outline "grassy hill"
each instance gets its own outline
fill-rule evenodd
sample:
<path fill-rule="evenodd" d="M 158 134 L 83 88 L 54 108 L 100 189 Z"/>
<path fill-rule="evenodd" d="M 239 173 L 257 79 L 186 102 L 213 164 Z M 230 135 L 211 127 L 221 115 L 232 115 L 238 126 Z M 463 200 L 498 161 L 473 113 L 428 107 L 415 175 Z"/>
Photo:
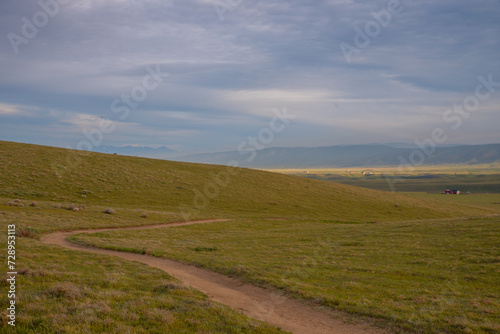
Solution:
<path fill-rule="evenodd" d="M 0 142 L 0 197 L 8 199 L 18 198 L 48 202 L 73 203 L 78 205 L 110 207 L 144 211 L 156 211 L 169 212 L 178 219 L 188 219 L 210 217 L 256 217 L 311 218 L 353 221 L 387 221 L 481 215 L 488 211 L 450 204 L 446 204 L 412 198 L 399 194 L 378 191 L 261 171 L 213 165 L 206 165 L 74 151 L 64 149 L 6 142 Z"/>
<path fill-rule="evenodd" d="M 157 269 L 109 257 L 67 250 L 43 244 L 37 239 L 48 231 L 117 226 L 147 225 L 186 219 L 209 218 L 235 218 L 229 222 L 148 232 L 112 232 L 89 237 L 75 236 L 80 242 L 141 252 L 147 249 L 152 254 L 174 258 L 277 289 L 298 298 L 360 316 L 380 319 L 401 333 L 414 332 L 489 333 L 499 329 L 493 318 L 498 312 L 498 250 L 498 218 L 459 219 L 496 213 L 493 208 L 450 203 L 361 188 L 329 182 L 254 170 L 91 153 L 0 141 L 0 239 L 7 240 L 7 225 L 15 225 L 17 230 L 16 249 L 18 333 L 78 333 L 84 330 L 94 333 L 197 333 L 283 333 L 278 329 L 246 317 L 236 311 L 212 301 Z M 4 297 L 0 302 L 1 314 L 0 333 L 12 332 L 5 320 L 7 301 Z M 0 287 L 7 291 L 7 280 L 0 280 Z M 0 259 L 7 264 L 5 251 Z"/>

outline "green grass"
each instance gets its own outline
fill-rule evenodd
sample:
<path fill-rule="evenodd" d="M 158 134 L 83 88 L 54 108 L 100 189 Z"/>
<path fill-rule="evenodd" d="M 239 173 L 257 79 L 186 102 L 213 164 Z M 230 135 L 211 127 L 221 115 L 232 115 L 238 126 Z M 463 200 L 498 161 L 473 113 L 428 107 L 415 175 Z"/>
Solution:
<path fill-rule="evenodd" d="M 237 169 L 221 166 L 184 163 L 73 151 L 63 149 L 4 142 L 0 142 L 0 196 L 7 200 L 20 199 L 85 205 L 89 207 L 114 208 L 120 214 L 120 209 L 168 212 L 179 218 L 188 219 L 211 217 L 256 217 L 319 218 L 342 220 L 392 220 L 438 218 L 485 214 L 488 210 L 476 209 L 465 209 L 459 206 L 437 204 L 431 201 L 419 200 L 395 193 L 387 193 L 273 173 L 246 169 Z M 398 209 L 393 208 L 395 203 L 401 204 Z"/>
<path fill-rule="evenodd" d="M 19 232 L 18 266 L 25 273 L 19 277 L 19 333 L 141 332 L 140 328 L 146 328 L 145 332 L 214 333 L 274 333 L 278 331 L 209 301 L 202 294 L 183 287 L 160 271 L 113 258 L 70 251 L 41 244 L 38 238 L 50 231 L 159 224 L 186 219 L 221 218 L 238 218 L 231 222 L 152 231 L 101 234 L 98 238 L 83 235 L 76 238 L 90 242 L 109 239 L 110 246 L 125 250 L 175 258 L 200 265 L 259 284 L 285 290 L 291 295 L 355 314 L 383 319 L 393 326 L 429 333 L 440 332 L 465 333 L 469 330 L 486 332 L 499 326 L 492 319 L 491 312 L 498 313 L 497 277 L 492 277 L 490 268 L 495 262 L 471 263 L 458 256 L 456 277 L 448 273 L 447 260 L 455 260 L 449 252 L 472 254 L 479 261 L 496 259 L 498 246 L 488 235 L 498 236 L 494 220 L 401 223 L 397 221 L 485 216 L 498 212 L 496 206 L 473 203 L 452 203 L 394 193 L 389 193 L 262 171 L 80 152 L 56 148 L 5 142 L 0 141 L 0 223 L 3 228 L 0 235 L 5 241 L 6 224 L 15 224 Z M 442 282 L 457 282 L 458 290 L 453 290 Z M 460 227 L 457 235 L 448 233 L 454 224 Z M 421 240 L 421 249 L 410 249 L 416 240 Z M 440 275 L 437 269 L 441 263 L 446 270 Z M 10 329 L 3 324 L 0 331 L 6 332 Z M 105 214 L 106 209 L 113 209 L 115 214 Z M 489 286 L 489 295 L 483 291 Z"/>
<path fill-rule="evenodd" d="M 6 311 L 1 311 L 0 333 L 121 333 L 270 333 L 277 334 L 283 332 L 268 325 L 248 318 L 227 307 L 209 300 L 207 296 L 181 283 L 157 269 L 144 265 L 111 257 L 77 252 L 40 244 L 37 240 L 17 237 L 17 271 L 16 325 L 15 329 L 7 324 Z M 2 298 L 0 304 L 2 310 L 7 310 L 7 298 Z M 7 294 L 8 286 L 3 278 L 0 287 Z M 6 257 L 3 253 L 0 257 L 2 263 L 6 263 Z M 6 233 L 0 233 L 1 238 L 6 240 Z"/>
<path fill-rule="evenodd" d="M 23 207 L 8 206 L 9 199 L 0 197 L 0 211 L 6 221 L 17 224 L 18 228 L 33 228 L 37 230 L 42 234 L 54 231 L 63 230 L 87 229 L 96 228 L 150 225 L 159 224 L 182 220 L 182 216 L 176 213 L 157 211 L 148 211 L 148 218 L 142 218 L 141 216 L 144 210 L 116 207 L 116 214 L 113 215 L 105 214 L 104 211 L 107 207 L 94 205 L 87 205 L 86 208 L 76 212 L 65 209 L 70 205 L 53 202 L 38 201 L 38 207 L 28 207 L 29 200 L 19 200 L 26 205 Z"/>
<path fill-rule="evenodd" d="M 450 195 L 427 193 L 412 192 L 410 193 L 405 193 L 406 195 L 421 199 L 427 199 L 470 206 L 486 208 L 494 210 L 500 213 L 500 194 L 470 194 Z"/>
<path fill-rule="evenodd" d="M 500 217 L 475 219 L 436 220 L 415 222 L 357 223 L 339 223 L 333 220 L 304 221 L 260 220 L 240 220 L 202 225 L 143 231 L 104 232 L 92 235 L 81 234 L 72 238 L 77 242 L 105 248 L 143 252 L 195 264 L 258 284 L 283 290 L 290 295 L 354 314 L 385 320 L 387 326 L 419 333 L 494 333 L 500 330 L 498 318 L 500 311 Z"/>

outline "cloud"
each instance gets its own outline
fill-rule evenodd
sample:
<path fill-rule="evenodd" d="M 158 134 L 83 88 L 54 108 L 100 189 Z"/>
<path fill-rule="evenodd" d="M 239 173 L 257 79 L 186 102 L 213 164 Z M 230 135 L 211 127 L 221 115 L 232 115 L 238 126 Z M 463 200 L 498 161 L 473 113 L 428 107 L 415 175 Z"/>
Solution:
<path fill-rule="evenodd" d="M 3 103 L 0 103 L 0 115 L 19 115 L 24 114 L 28 111 L 26 110 L 32 110 L 36 108 L 31 107 L 16 105 L 7 104 Z"/>
<path fill-rule="evenodd" d="M 272 116 L 272 109 L 286 106 L 298 116 L 293 126 L 276 141 L 283 145 L 296 145 L 298 137 L 308 143 L 321 145 L 380 141 L 398 139 L 410 142 L 440 122 L 442 110 L 474 91 L 479 75 L 494 74 L 495 80 L 500 81 L 498 56 L 500 49 L 499 2 L 485 0 L 401 1 L 404 10 L 395 16 L 348 64 L 339 46 L 341 42 L 353 43 L 357 28 L 364 29 L 367 23 L 375 20 L 372 13 L 387 9 L 388 0 L 364 2 L 335 0 L 313 1 L 243 1 L 220 20 L 211 0 L 138 1 L 126 0 L 81 0 L 65 5 L 28 43 L 19 45 L 19 54 L 15 55 L 7 38 L 0 39 L 0 131 L 6 136 L 31 130 L 30 140 L 41 143 L 64 143 L 64 136 L 78 141 L 82 127 L 91 126 L 102 117 L 116 121 L 119 130 L 107 137 L 109 144 L 118 145 L 131 142 L 153 145 L 178 145 L 190 150 L 211 150 L 227 146 L 257 132 Z M 142 83 L 147 66 L 158 66 L 170 75 L 134 109 L 126 120 L 119 120 L 111 110 L 111 103 Z M 22 17 L 30 18 L 42 8 L 35 2 L 0 2 L 0 32 L 22 34 Z M 471 125 L 453 140 L 463 142 L 480 138 L 476 131 L 484 121 L 486 142 L 499 135 L 489 125 L 498 119 L 498 98 L 492 97 L 477 114 L 466 121 Z"/>

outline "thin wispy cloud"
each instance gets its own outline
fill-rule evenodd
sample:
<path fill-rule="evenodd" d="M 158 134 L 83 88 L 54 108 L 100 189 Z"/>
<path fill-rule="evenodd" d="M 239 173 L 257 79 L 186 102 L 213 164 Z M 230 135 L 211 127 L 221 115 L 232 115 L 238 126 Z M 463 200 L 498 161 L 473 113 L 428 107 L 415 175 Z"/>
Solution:
<path fill-rule="evenodd" d="M 211 0 L 131 1 L 76 0 L 61 4 L 55 0 L 42 0 L 43 7 L 37 1 L 0 2 L 0 139 L 74 147 L 95 124 L 89 120 L 108 119 L 115 122 L 116 130 L 104 137 L 103 144 L 119 146 L 129 144 L 175 147 L 185 152 L 234 148 L 242 140 L 268 123 L 274 108 L 286 107 L 297 116 L 288 130 L 277 137 L 274 144 L 282 146 L 352 144 L 379 142 L 409 142 L 426 136 L 433 127 L 441 126 L 445 110 L 474 92 L 480 76 L 492 75 L 495 82 L 500 82 L 500 22 L 500 3 L 496 1 L 440 1 L 380 0 L 367 2 L 351 1 L 255 1 L 245 0 L 221 16 Z M 498 130 L 491 126 L 500 122 L 500 88 L 465 121 L 462 128 L 450 137 L 450 143 L 487 143 L 500 141 Z M 159 68 L 169 75 L 122 119 L 112 109 L 113 101 L 141 86 L 147 71 L 146 66 Z M 358 50 L 348 60 L 340 45 L 350 45 Z"/>

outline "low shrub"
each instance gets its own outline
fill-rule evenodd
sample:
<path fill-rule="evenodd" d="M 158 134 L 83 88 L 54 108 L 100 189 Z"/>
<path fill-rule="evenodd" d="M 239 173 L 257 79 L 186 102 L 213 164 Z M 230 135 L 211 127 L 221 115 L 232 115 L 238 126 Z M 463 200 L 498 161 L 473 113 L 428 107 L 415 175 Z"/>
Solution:
<path fill-rule="evenodd" d="M 112 215 L 116 214 L 116 211 L 115 210 L 111 208 L 108 208 L 103 211 L 105 214 L 109 214 Z"/>
<path fill-rule="evenodd" d="M 39 239 L 40 235 L 40 232 L 36 229 L 29 227 L 21 227 L 16 230 L 16 235 L 19 237 L 23 237 L 35 239 Z"/>
<path fill-rule="evenodd" d="M 10 201 L 6 204 L 9 206 L 25 207 L 24 206 L 24 204 L 18 199 L 14 199 L 16 200 Z"/>

